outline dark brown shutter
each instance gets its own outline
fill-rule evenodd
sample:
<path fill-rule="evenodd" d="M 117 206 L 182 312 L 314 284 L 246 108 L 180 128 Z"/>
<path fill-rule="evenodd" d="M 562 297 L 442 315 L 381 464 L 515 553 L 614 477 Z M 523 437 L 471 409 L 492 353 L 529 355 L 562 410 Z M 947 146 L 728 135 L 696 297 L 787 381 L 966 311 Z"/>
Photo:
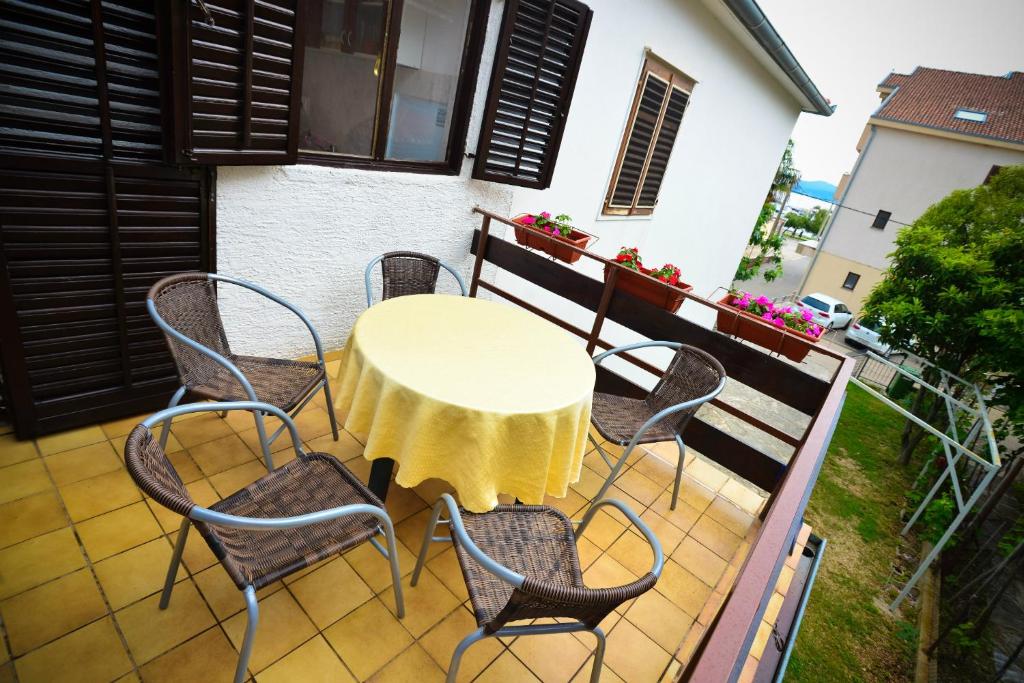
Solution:
<path fill-rule="evenodd" d="M 688 99 L 687 93 L 678 88 L 673 87 L 665 111 L 660 130 L 648 163 L 647 171 L 637 201 L 637 207 L 646 208 L 653 208 L 656 203 L 666 168 L 683 116 Z"/>
<path fill-rule="evenodd" d="M 295 163 L 297 153 L 302 63 L 303 59 L 301 0 L 174 0 L 172 22 L 174 28 L 173 59 L 179 75 L 174 84 L 175 125 L 177 146 L 176 155 L 180 161 L 226 165 Z"/>
<path fill-rule="evenodd" d="M 537 188 L 547 188 L 550 184 L 593 12 L 584 4 L 575 0 L 507 0 L 473 176 L 478 179 Z"/>
<path fill-rule="evenodd" d="M 661 112 L 669 84 L 653 74 L 648 73 L 645 81 L 626 146 L 622 156 L 617 177 L 615 181 L 610 202 L 611 206 L 628 208 L 632 206 L 637 188 L 643 175 L 648 153 L 656 133 Z"/>

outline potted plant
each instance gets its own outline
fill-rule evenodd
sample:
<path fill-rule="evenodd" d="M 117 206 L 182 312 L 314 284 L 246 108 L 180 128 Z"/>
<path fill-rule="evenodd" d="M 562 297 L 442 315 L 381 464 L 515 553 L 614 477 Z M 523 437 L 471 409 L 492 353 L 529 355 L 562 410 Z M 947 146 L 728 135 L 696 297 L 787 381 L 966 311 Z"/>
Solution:
<path fill-rule="evenodd" d="M 717 327 L 720 332 L 736 336 L 783 355 L 796 362 L 803 361 L 810 349 L 810 344 L 818 343 L 824 329 L 813 322 L 813 317 L 809 311 L 795 309 L 790 306 L 778 306 L 765 296 L 755 297 L 747 292 L 731 291 L 717 302 L 720 306 L 733 309 L 733 311 L 719 309 L 717 316 Z"/>
<path fill-rule="evenodd" d="M 644 267 L 637 248 L 622 247 L 614 260 L 630 270 L 619 272 L 616 287 L 621 291 L 654 304 L 672 312 L 677 312 L 685 298 L 685 293 L 693 290 L 692 286 L 681 281 L 679 268 L 671 264 L 667 263 L 657 269 L 649 269 Z M 605 279 L 607 279 L 613 266 L 608 263 L 605 267 Z M 668 287 L 658 284 L 655 280 L 672 286 Z"/>
<path fill-rule="evenodd" d="M 514 230 L 517 243 L 527 247 L 540 250 L 563 262 L 574 263 L 580 259 L 581 253 L 559 244 L 559 241 L 568 243 L 581 249 L 585 249 L 594 236 L 572 227 L 570 215 L 561 214 L 552 218 L 550 212 L 545 211 L 538 214 L 523 214 L 514 218 L 513 222 L 517 224 Z M 555 238 L 547 239 L 541 234 Z"/>

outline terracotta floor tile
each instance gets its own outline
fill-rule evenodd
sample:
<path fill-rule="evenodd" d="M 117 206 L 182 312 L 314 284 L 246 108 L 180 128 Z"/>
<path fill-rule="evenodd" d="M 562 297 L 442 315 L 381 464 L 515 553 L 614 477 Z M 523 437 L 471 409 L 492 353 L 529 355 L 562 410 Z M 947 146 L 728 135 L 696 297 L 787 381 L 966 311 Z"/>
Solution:
<path fill-rule="evenodd" d="M 159 593 L 118 611 L 115 615 L 135 660 L 141 665 L 170 650 L 213 625 L 215 620 L 192 582 L 186 580 L 176 584 L 167 609 L 159 609 Z"/>
<path fill-rule="evenodd" d="M 420 636 L 460 606 L 461 601 L 450 591 L 428 570 L 421 572 L 418 584 L 414 587 L 410 586 L 411 574 L 402 580 L 406 610 L 406 614 L 402 621 L 403 626 L 416 637 Z M 379 596 L 390 611 L 395 612 L 394 590 L 390 588 Z"/>
<path fill-rule="evenodd" d="M 442 683 L 445 679 L 445 674 L 430 657 L 420 645 L 413 644 L 369 679 L 373 683 Z"/>
<path fill-rule="evenodd" d="M 87 681 L 110 681 L 130 671 L 132 664 L 114 627 L 112 620 L 108 617 L 81 628 L 18 659 L 15 665 L 21 683 L 83 683 Z"/>
<path fill-rule="evenodd" d="M 737 504 L 742 509 L 748 513 L 756 516 L 767 499 L 741 482 L 735 479 L 729 479 L 721 489 L 720 494 Z"/>
<path fill-rule="evenodd" d="M 570 519 L 577 520 L 582 518 L 585 508 L 589 506 L 590 501 L 586 499 L 570 487 L 564 497 L 556 497 L 549 495 L 545 496 L 544 504 L 555 508 L 567 515 Z"/>
<path fill-rule="evenodd" d="M 40 452 L 44 456 L 106 440 L 107 438 L 99 426 L 90 426 L 37 438 L 36 442 Z"/>
<path fill-rule="evenodd" d="M 694 525 L 689 533 L 692 537 L 724 559 L 731 560 L 742 542 L 742 538 L 736 535 L 707 515 L 703 515 Z"/>
<path fill-rule="evenodd" d="M 624 615 L 626 619 L 668 652 L 675 652 L 693 621 L 693 617 L 689 615 L 656 590 L 652 590 L 639 597 Z"/>
<path fill-rule="evenodd" d="M 92 561 L 96 562 L 110 556 L 146 542 L 161 535 L 163 531 L 144 502 L 139 502 L 79 523 L 75 526 L 82 543 Z"/>
<path fill-rule="evenodd" d="M 694 525 L 701 514 L 701 510 L 690 505 L 682 491 L 675 510 L 671 510 L 671 492 L 667 491 L 661 494 L 657 500 L 651 505 L 650 510 L 667 520 L 682 531 L 687 532 Z M 704 489 L 711 496 L 711 492 Z"/>
<path fill-rule="evenodd" d="M 526 636 L 517 638 L 509 649 L 542 681 L 569 681 L 592 652 L 570 633 Z"/>
<path fill-rule="evenodd" d="M 42 461 L 37 458 L 12 465 L 0 469 L 0 503 L 5 503 L 19 499 L 51 489 L 53 485 Z"/>
<path fill-rule="evenodd" d="M 105 423 L 100 426 L 107 438 L 111 439 L 129 434 L 135 426 L 143 421 L 149 414 L 141 414 L 135 416 L 123 418 Z"/>
<path fill-rule="evenodd" d="M 6 547 L 41 534 L 63 527 L 68 523 L 62 503 L 55 490 L 49 490 L 41 493 L 0 505 L 0 548 Z"/>
<path fill-rule="evenodd" d="M 191 451 L 194 447 L 229 435 L 233 435 L 233 431 L 226 421 L 222 420 L 217 413 L 212 412 L 199 414 L 190 419 L 175 419 L 172 424 L 172 432 L 183 446 Z"/>
<path fill-rule="evenodd" d="M 663 570 L 655 589 L 692 618 L 697 618 L 711 593 L 712 589 L 691 573 L 673 561 L 669 560 L 665 562 Z"/>
<path fill-rule="evenodd" d="M 308 404 L 294 419 L 297 428 L 299 433 L 303 439 L 314 438 L 331 434 L 331 424 L 327 411 L 322 408 Z M 340 423 L 339 425 L 339 441 L 340 439 Z"/>
<path fill-rule="evenodd" d="M 373 592 L 345 560 L 338 557 L 320 565 L 312 572 L 289 584 L 289 589 L 319 629 L 323 629 L 352 611 L 373 597 Z"/>
<path fill-rule="evenodd" d="M 28 540 L 0 551 L 0 599 L 6 598 L 85 566 L 85 559 L 72 530 L 69 526 Z"/>
<path fill-rule="evenodd" d="M 394 524 L 398 525 L 404 520 L 421 511 L 427 511 L 429 516 L 429 505 L 413 490 L 402 487 L 391 481 L 386 499 L 385 507 Z"/>
<path fill-rule="evenodd" d="M 113 609 L 118 609 L 154 593 L 162 590 L 172 554 L 171 547 L 165 538 L 159 537 L 144 544 L 113 556 L 94 564 L 94 569 L 105 594 Z M 187 576 L 183 567 L 179 566 L 176 581 L 183 579 Z"/>
<path fill-rule="evenodd" d="M 631 469 L 617 479 L 615 485 L 637 500 L 645 507 L 650 506 L 665 489 L 665 485 L 657 483 L 639 472 L 635 468 Z"/>
<path fill-rule="evenodd" d="M 641 519 L 649 526 L 662 545 L 662 550 L 665 556 L 670 556 L 681 541 L 685 534 L 683 530 L 657 513 L 652 510 L 647 510 L 640 514 Z M 697 512 L 693 511 L 694 516 L 693 521 L 695 522 L 697 518 Z"/>
<path fill-rule="evenodd" d="M 183 562 L 191 573 L 195 574 L 209 567 L 219 563 L 216 557 L 210 549 L 207 543 L 195 529 L 191 529 L 187 538 L 182 557 Z M 176 541 L 179 532 L 167 533 L 172 546 Z"/>
<path fill-rule="evenodd" d="M 260 445 L 256 428 L 254 426 L 237 433 L 238 436 L 250 450 L 253 453 L 262 461 L 262 449 Z M 272 454 L 276 454 L 286 450 L 293 450 L 292 440 L 286 431 L 271 443 L 270 450 Z M 272 428 L 268 426 L 266 432 L 267 438 L 271 437 L 276 427 Z"/>
<path fill-rule="evenodd" d="M 246 463 L 255 462 L 259 463 L 256 453 L 247 446 L 239 436 L 229 432 L 228 435 L 195 445 L 188 448 L 189 453 L 202 472 L 208 476 L 221 472 Z"/>
<path fill-rule="evenodd" d="M 21 655 L 105 615 L 107 610 L 92 574 L 86 569 L 82 569 L 1 602 L 0 609 L 14 655 Z"/>
<path fill-rule="evenodd" d="M 604 551 L 599 547 L 585 538 L 579 538 L 576 544 L 581 569 L 585 570 L 594 563 Z"/>
<path fill-rule="evenodd" d="M 479 677 L 475 679 L 474 683 L 535 683 L 540 680 L 530 672 L 529 668 L 510 652 L 506 651 L 487 667 Z"/>
<path fill-rule="evenodd" d="M 432 478 L 425 480 L 412 489 L 431 509 L 435 504 L 444 492 L 455 496 L 455 492 L 449 483 L 441 479 Z"/>
<path fill-rule="evenodd" d="M 221 565 L 218 563 L 203 570 L 194 575 L 193 579 L 203 597 L 214 613 L 218 620 L 225 621 L 229 617 L 238 613 L 246 608 L 243 594 Z M 257 590 L 257 599 L 261 601 L 284 587 L 279 581 Z"/>
<path fill-rule="evenodd" d="M 255 683 L 291 683 L 301 681 L 305 683 L 354 683 L 355 680 L 322 636 L 318 635 L 301 646 L 257 675 Z"/>
<path fill-rule="evenodd" d="M 747 532 L 754 523 L 755 517 L 741 509 L 725 498 L 718 496 L 704 513 L 721 524 L 735 534 L 741 537 L 745 536 Z"/>
<path fill-rule="evenodd" d="M 2 467 L 37 458 L 38 454 L 35 444 L 32 440 L 26 440 L 20 441 L 12 434 L 0 435 L 0 467 Z"/>
<path fill-rule="evenodd" d="M 413 639 L 402 625 L 378 599 L 373 599 L 325 630 L 323 634 L 358 680 L 364 680 L 382 667 L 411 644 Z"/>
<path fill-rule="evenodd" d="M 654 555 L 650 545 L 645 538 L 631 530 L 623 534 L 609 549 L 607 553 L 636 576 L 641 576 L 649 572 L 653 564 Z"/>
<path fill-rule="evenodd" d="M 469 610 L 463 607 L 453 612 L 419 639 L 419 643 L 446 673 L 453 653 L 459 642 L 477 628 L 476 621 Z M 506 649 L 497 638 L 487 638 L 473 644 L 463 655 L 457 678 L 458 681 L 470 681 Z"/>
<path fill-rule="evenodd" d="M 619 513 L 615 512 L 616 518 L 607 511 L 612 508 L 605 507 L 595 514 L 581 536 L 603 549 L 607 549 L 625 532 L 626 528 L 618 519 Z"/>
<path fill-rule="evenodd" d="M 364 448 L 359 442 L 346 431 L 340 430 L 338 441 L 334 441 L 333 436 L 328 434 L 309 439 L 307 434 L 303 434 L 306 448 L 310 452 L 320 452 L 327 453 L 345 462 L 362 455 Z"/>
<path fill-rule="evenodd" d="M 578 481 L 572 484 L 570 487 L 586 500 L 593 500 L 603 485 L 606 477 L 609 473 L 606 468 L 598 473 L 588 467 L 583 467 Z"/>
<path fill-rule="evenodd" d="M 696 458 L 692 463 L 688 463 L 685 469 L 685 473 L 692 477 L 708 488 L 717 491 L 724 485 L 729 478 L 727 474 L 712 465 L 707 461 L 701 458 Z"/>
<path fill-rule="evenodd" d="M 225 498 L 254 482 L 267 475 L 268 471 L 263 463 L 255 460 L 251 460 L 242 464 L 209 476 L 208 480 L 220 497 Z"/>
<path fill-rule="evenodd" d="M 110 442 L 103 441 L 97 443 L 65 451 L 45 458 L 45 463 L 57 485 L 61 486 L 85 479 L 108 472 L 120 469 L 122 464 Z"/>
<path fill-rule="evenodd" d="M 606 588 L 622 586 L 636 580 L 636 576 L 607 553 L 602 555 L 583 572 L 584 583 L 590 588 Z"/>
<path fill-rule="evenodd" d="M 462 602 L 468 599 L 468 592 L 458 559 L 454 549 L 449 547 L 426 563 L 426 567 L 435 576 Z"/>
<path fill-rule="evenodd" d="M 179 450 L 168 454 L 168 458 L 182 482 L 187 484 L 202 478 L 203 474 L 194 460 L 188 452 L 183 450 Z"/>
<path fill-rule="evenodd" d="M 723 574 L 728 563 L 723 559 L 691 537 L 687 536 L 671 556 L 678 563 L 711 587 L 715 587 Z"/>
<path fill-rule="evenodd" d="M 72 520 L 76 522 L 87 519 L 124 506 L 141 499 L 141 494 L 125 469 L 111 472 L 67 485 L 58 489 Z"/>
<path fill-rule="evenodd" d="M 367 585 L 377 593 L 381 592 L 391 585 L 391 576 L 389 562 L 369 543 L 364 543 L 344 553 L 343 558 L 352 566 Z M 414 568 L 416 557 L 401 541 L 397 541 L 399 565 L 402 576 L 410 574 Z"/>
<path fill-rule="evenodd" d="M 672 656 L 626 619 L 619 621 L 608 636 L 605 660 L 608 666 L 626 681 L 657 681 L 668 664 Z"/>
<path fill-rule="evenodd" d="M 688 662 L 704 635 L 705 629 L 701 624 L 694 623 L 687 633 L 675 656 L 684 662 Z"/>
<path fill-rule="evenodd" d="M 725 595 L 717 592 L 712 592 L 705 603 L 700 613 L 697 618 L 697 622 L 705 626 L 710 625 L 717 614 L 725 599 Z"/>
<path fill-rule="evenodd" d="M 219 626 L 215 626 L 186 641 L 141 667 L 141 672 L 146 683 L 177 683 L 206 681 L 213 683 L 217 681 L 224 682 L 232 680 L 237 662 L 238 653 L 231 645 Z"/>
<path fill-rule="evenodd" d="M 673 441 L 673 454 L 667 458 L 655 453 L 648 453 L 641 458 L 632 469 L 664 487 L 671 486 L 674 482 L 676 468 L 675 463 L 678 459 L 678 453 Z"/>
<path fill-rule="evenodd" d="M 283 590 L 279 590 L 259 602 L 260 613 L 258 627 L 249 666 L 250 670 L 258 673 L 315 635 L 318 631 L 289 592 Z M 241 647 L 245 630 L 246 614 L 237 614 L 223 624 L 229 638 L 237 649 Z"/>
<path fill-rule="evenodd" d="M 431 519 L 432 513 L 431 509 L 424 507 L 418 512 L 409 516 L 395 526 L 396 535 L 401 543 L 418 555 L 425 536 L 427 525 Z M 448 547 L 450 547 L 450 543 L 435 542 L 430 545 L 428 552 L 428 558 L 432 558 L 444 551 Z M 439 525 L 435 529 L 434 535 L 441 536 L 448 536 L 447 527 Z"/>
<path fill-rule="evenodd" d="M 572 679 L 571 683 L 590 683 L 594 659 L 592 655 L 584 664 L 574 678 Z M 605 664 L 602 668 L 600 679 L 601 683 L 626 683 Z"/>

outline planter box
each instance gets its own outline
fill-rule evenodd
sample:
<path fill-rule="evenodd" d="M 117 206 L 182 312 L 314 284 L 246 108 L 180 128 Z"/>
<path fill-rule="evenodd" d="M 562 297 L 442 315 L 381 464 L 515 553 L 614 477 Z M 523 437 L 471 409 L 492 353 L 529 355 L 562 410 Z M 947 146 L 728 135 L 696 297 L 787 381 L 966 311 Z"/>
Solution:
<path fill-rule="evenodd" d="M 565 242 L 582 249 L 586 248 L 593 236 L 578 230 L 573 230 L 568 237 L 556 236 L 554 241 L 546 239 L 546 234 L 539 229 L 523 225 L 521 221 L 527 214 L 523 214 L 512 219 L 517 225 L 514 229 L 517 244 L 542 251 L 559 260 L 570 264 L 578 261 L 582 254 L 567 247 L 560 245 L 557 241 Z"/>
<path fill-rule="evenodd" d="M 616 285 L 616 289 L 651 303 L 674 313 L 678 311 L 685 298 L 684 293 L 692 291 L 692 286 L 681 282 L 674 286 L 665 286 L 630 269 L 620 269 Z M 606 263 L 605 268 L 605 281 L 607 281 L 611 269 L 615 267 Z"/>
<path fill-rule="evenodd" d="M 758 316 L 731 306 L 730 301 L 735 297 L 727 295 L 716 303 L 731 309 L 740 315 L 719 310 L 717 314 L 717 328 L 720 332 L 736 336 L 774 352 L 777 352 L 796 362 L 802 362 L 810 350 L 809 344 L 816 344 L 820 338 L 788 327 L 777 327 L 763 323 Z"/>

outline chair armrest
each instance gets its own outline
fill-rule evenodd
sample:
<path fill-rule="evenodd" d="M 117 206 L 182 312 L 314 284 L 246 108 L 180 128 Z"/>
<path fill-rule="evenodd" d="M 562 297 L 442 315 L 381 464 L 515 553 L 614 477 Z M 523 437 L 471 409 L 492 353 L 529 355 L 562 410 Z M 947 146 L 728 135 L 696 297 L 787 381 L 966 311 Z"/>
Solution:
<path fill-rule="evenodd" d="M 286 412 L 277 407 L 270 404 L 256 401 L 237 401 L 233 402 L 203 402 L 180 405 L 160 411 L 146 418 L 141 424 L 149 429 L 156 425 L 181 415 L 199 412 L 224 412 L 232 410 L 258 411 L 274 415 L 280 419 L 288 429 L 293 441 L 293 446 L 298 456 L 303 454 L 300 437 L 293 421 Z"/>
<path fill-rule="evenodd" d="M 209 272 L 208 276 L 210 280 L 227 282 L 253 291 L 281 305 L 296 315 L 307 328 L 313 338 L 316 352 L 321 366 L 325 365 L 322 342 L 314 326 L 301 309 L 279 296 L 251 282 Z"/>
<path fill-rule="evenodd" d="M 449 527 L 452 534 L 471 556 L 488 571 L 504 581 L 517 588 L 522 587 L 525 577 L 513 571 L 507 567 L 499 563 L 482 551 L 472 540 L 464 528 L 459 510 L 456 502 L 449 494 L 444 493 L 435 505 L 435 511 L 442 505 L 446 506 L 449 517 Z"/>
<path fill-rule="evenodd" d="M 263 531 L 301 527 L 325 522 L 344 517 L 365 514 L 373 515 L 384 527 L 391 527 L 390 519 L 384 509 L 370 504 L 361 503 L 342 506 L 296 516 L 276 518 L 259 518 L 230 515 L 197 506 L 192 509 L 188 517 L 193 520 L 223 526 Z"/>
<path fill-rule="evenodd" d="M 580 538 L 596 512 L 602 507 L 608 505 L 615 507 L 640 531 L 651 547 L 654 557 L 651 573 L 656 577 L 660 577 L 664 562 L 663 551 L 660 542 L 650 528 L 630 507 L 620 500 L 608 498 L 604 498 L 596 502 L 588 509 L 575 532 L 576 538 Z"/>
<path fill-rule="evenodd" d="M 445 262 L 438 259 L 438 264 L 454 276 L 458 283 L 463 296 L 468 296 L 468 289 L 460 273 L 456 269 Z"/>

